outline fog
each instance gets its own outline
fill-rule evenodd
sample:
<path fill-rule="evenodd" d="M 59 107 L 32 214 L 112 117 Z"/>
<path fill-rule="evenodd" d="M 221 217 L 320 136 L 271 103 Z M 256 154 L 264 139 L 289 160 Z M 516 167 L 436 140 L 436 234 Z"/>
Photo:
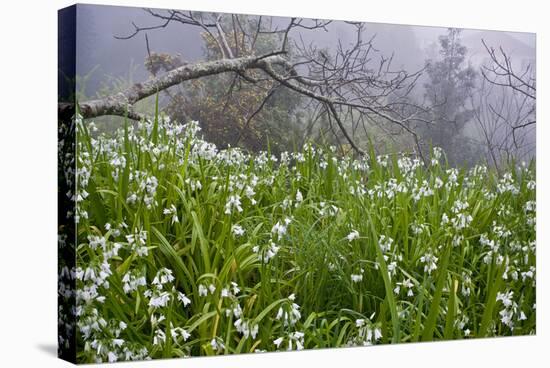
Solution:
<path fill-rule="evenodd" d="M 127 79 L 130 83 L 144 81 L 151 77 L 143 64 L 148 54 L 145 39 L 146 32 L 151 52 L 178 55 L 186 62 L 193 63 L 205 59 L 204 46 L 199 27 L 172 22 L 164 28 L 139 33 L 134 37 L 122 40 L 116 38 L 132 34 L 134 30 L 133 24 L 143 27 L 151 27 L 163 23 L 139 8 L 86 5 L 79 5 L 77 16 L 77 76 L 88 76 L 82 93 L 89 98 L 97 96 L 103 86 L 113 77 Z M 403 69 L 411 74 L 424 68 L 428 59 L 437 59 L 439 55 L 439 37 L 447 33 L 447 27 L 431 27 L 412 25 L 398 25 L 366 22 L 363 39 L 373 39 L 372 44 L 377 53 L 377 57 L 393 57 L 392 69 Z M 491 59 L 481 41 L 484 40 L 488 46 L 505 50 L 515 69 L 519 71 L 530 65 L 534 69 L 536 55 L 535 34 L 503 31 L 465 29 L 460 33 L 461 44 L 467 48 L 466 62 L 476 70 Z M 352 45 L 356 38 L 355 27 L 343 21 L 333 21 L 325 29 L 307 30 L 297 28 L 292 30 L 288 36 L 294 41 L 314 45 L 319 49 L 336 50 L 339 42 L 344 45 Z M 523 158 L 529 158 L 534 155 L 535 129 L 531 129 L 526 135 L 529 146 L 528 153 L 522 152 Z M 420 99 L 424 94 L 423 84 L 427 82 L 427 74 L 423 73 L 412 94 Z M 273 27 L 285 28 L 290 19 L 273 17 Z M 465 134 L 474 137 L 478 134 L 472 123 L 466 123 Z"/>
<path fill-rule="evenodd" d="M 158 25 L 159 21 L 139 8 L 130 7 L 79 5 L 78 18 L 78 39 L 77 48 L 79 75 L 85 75 L 95 67 L 100 67 L 90 81 L 87 92 L 93 95 L 105 74 L 120 76 L 127 74 L 129 65 L 135 62 L 139 67 L 135 76 L 136 80 L 147 78 L 148 74 L 142 65 L 147 54 L 144 34 L 127 40 L 119 40 L 114 37 L 129 35 L 133 30 L 132 22 L 143 27 Z M 412 71 L 422 68 L 427 57 L 433 57 L 436 51 L 438 37 L 446 32 L 446 27 L 437 27 L 388 24 L 367 22 L 365 38 L 375 37 L 374 45 L 381 53 L 387 56 L 394 54 L 394 65 Z M 469 57 L 474 64 L 479 64 L 487 57 L 481 41 L 482 38 L 495 47 L 501 46 L 509 52 L 514 60 L 521 59 L 521 62 L 535 61 L 535 34 L 486 30 L 463 29 L 462 42 L 468 49 Z M 151 48 L 156 51 L 182 55 L 188 62 L 197 61 L 203 58 L 203 48 L 200 38 L 200 29 L 193 26 L 174 23 L 162 29 L 149 31 L 148 35 Z M 339 39 L 344 43 L 353 42 L 354 35 L 352 27 L 339 20 L 329 25 L 329 32 L 320 31 L 304 32 L 304 39 L 308 42 L 314 42 L 321 47 L 335 47 Z M 274 24 L 280 23 L 283 28 L 289 18 L 274 17 Z"/>

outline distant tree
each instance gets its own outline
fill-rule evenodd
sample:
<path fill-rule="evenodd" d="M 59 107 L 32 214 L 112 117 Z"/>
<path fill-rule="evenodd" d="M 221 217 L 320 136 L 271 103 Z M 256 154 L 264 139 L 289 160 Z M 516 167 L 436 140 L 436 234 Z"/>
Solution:
<path fill-rule="evenodd" d="M 474 68 L 466 63 L 467 48 L 461 44 L 460 35 L 461 29 L 449 28 L 447 34 L 439 37 L 439 58 L 426 60 L 426 71 L 430 80 L 425 85 L 425 96 L 432 108 L 431 112 L 433 124 L 423 129 L 423 137 L 434 145 L 444 148 L 451 163 L 469 163 L 475 155 L 476 146 L 471 144 L 464 131 L 466 125 L 473 115 L 473 110 L 467 107 L 468 99 L 475 87 L 477 74 Z"/>

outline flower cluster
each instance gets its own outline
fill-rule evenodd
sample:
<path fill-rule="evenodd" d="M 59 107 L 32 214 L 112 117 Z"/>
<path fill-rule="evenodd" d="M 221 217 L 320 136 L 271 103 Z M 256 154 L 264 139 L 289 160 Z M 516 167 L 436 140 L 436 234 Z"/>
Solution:
<path fill-rule="evenodd" d="M 62 347 L 77 340 L 81 362 L 106 362 L 174 356 L 225 354 L 242 351 L 298 350 L 323 346 L 361 346 L 402 339 L 419 339 L 419 326 L 427 326 L 427 307 L 440 295 L 432 340 L 450 333 L 454 338 L 531 333 L 535 332 L 536 242 L 535 166 L 508 167 L 505 176 L 482 164 L 469 169 L 449 168 L 443 151 L 435 147 L 426 164 L 413 154 L 387 154 L 357 157 L 307 143 L 299 152 L 251 152 L 238 148 L 220 148 L 202 138 L 199 123 L 179 124 L 161 116 L 157 121 L 143 120 L 109 135 L 79 129 L 76 156 L 65 156 L 64 176 L 75 176 L 76 187 L 64 194 L 76 207 L 66 215 L 77 223 L 76 266 L 60 266 L 59 296 L 76 302 L 76 308 L 59 307 L 60 319 L 77 321 L 74 325 L 61 321 L 67 332 L 58 338 Z M 487 302 L 487 295 L 496 295 L 496 311 L 487 322 L 487 331 L 478 331 Z M 57 241 L 64 251 L 71 247 L 71 236 L 61 235 Z M 455 298 L 454 323 L 446 322 L 451 298 Z M 398 316 L 400 336 L 390 327 Z"/>
<path fill-rule="evenodd" d="M 360 318 L 355 320 L 355 333 L 354 337 L 347 342 L 347 346 L 365 346 L 372 345 L 379 341 L 382 337 L 380 323 L 373 323 L 372 321 L 374 314 L 367 318 Z"/>

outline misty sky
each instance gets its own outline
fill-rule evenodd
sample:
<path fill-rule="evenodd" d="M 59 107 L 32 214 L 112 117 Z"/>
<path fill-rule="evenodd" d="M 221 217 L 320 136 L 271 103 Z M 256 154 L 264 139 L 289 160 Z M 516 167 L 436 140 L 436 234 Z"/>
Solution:
<path fill-rule="evenodd" d="M 132 80 L 136 82 L 148 78 L 142 63 L 147 54 L 144 33 L 128 40 L 118 40 L 113 37 L 127 35 L 133 31 L 132 21 L 141 26 L 151 26 L 159 24 L 158 20 L 147 14 L 140 8 L 88 5 L 79 5 L 78 10 L 77 74 L 84 75 L 96 68 L 87 86 L 87 94 L 93 94 L 107 75 L 124 77 L 128 75 L 129 66 L 132 62 L 137 66 Z M 394 54 L 393 66 L 412 72 L 422 68 L 426 59 L 437 56 L 437 42 L 438 36 L 446 33 L 447 28 L 376 23 L 367 23 L 365 39 L 375 35 L 373 46 L 386 56 Z M 535 62 L 535 34 L 484 30 L 464 30 L 462 34 L 462 42 L 469 50 L 469 60 L 474 64 L 479 64 L 487 58 L 481 42 L 482 37 L 490 46 L 497 47 L 502 46 L 512 57 L 520 68 L 524 62 Z M 203 56 L 200 28 L 173 23 L 163 29 L 147 31 L 152 52 L 163 52 L 181 55 L 183 59 L 190 62 L 200 60 Z M 319 31 L 301 33 L 306 41 L 312 41 L 321 47 L 334 47 L 339 39 L 350 44 L 354 39 L 354 27 L 338 20 L 329 25 L 329 32 Z M 274 24 L 288 24 L 288 18 L 275 18 Z"/>

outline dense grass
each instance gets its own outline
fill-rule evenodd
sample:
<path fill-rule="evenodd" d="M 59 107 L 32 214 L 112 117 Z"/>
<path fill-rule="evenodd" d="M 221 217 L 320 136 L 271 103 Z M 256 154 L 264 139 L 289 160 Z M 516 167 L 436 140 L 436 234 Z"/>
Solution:
<path fill-rule="evenodd" d="M 501 177 L 481 165 L 470 170 L 447 169 L 443 153 L 436 148 L 428 165 L 408 156 L 377 157 L 372 151 L 365 160 L 339 156 L 332 151 L 306 146 L 300 152 L 273 157 L 268 153 L 249 155 L 237 149 L 220 150 L 200 139 L 197 124 L 177 125 L 162 119 L 124 127 L 112 138 L 90 133 L 93 123 L 78 121 L 78 190 L 75 196 L 78 204 L 77 297 L 79 362 L 87 362 L 238 353 L 527 334 L 535 333 L 535 164 L 515 166 Z"/>

